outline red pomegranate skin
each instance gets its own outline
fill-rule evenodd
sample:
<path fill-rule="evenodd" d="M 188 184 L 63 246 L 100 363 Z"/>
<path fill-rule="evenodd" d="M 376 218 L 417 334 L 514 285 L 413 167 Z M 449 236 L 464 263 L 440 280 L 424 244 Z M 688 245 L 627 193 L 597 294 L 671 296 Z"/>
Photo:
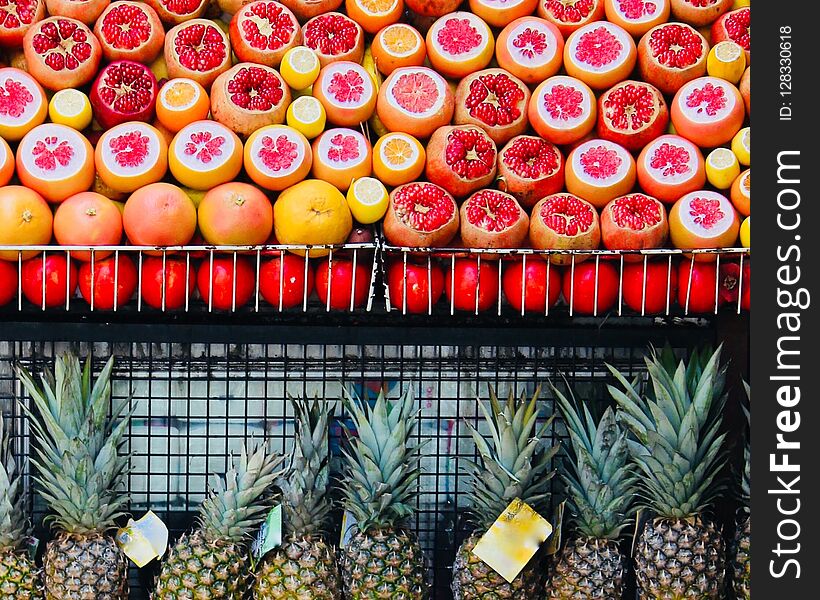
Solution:
<path fill-rule="evenodd" d="M 24 297 L 34 305 L 49 308 L 64 306 L 68 298 L 73 296 L 78 284 L 78 271 L 76 265 L 61 254 L 55 254 L 46 257 L 45 261 L 39 256 L 23 261 L 20 274 L 22 292 Z"/>
<path fill-rule="evenodd" d="M 503 147 L 498 156 L 498 188 L 515 196 L 524 208 L 530 209 L 542 198 L 560 192 L 564 186 L 564 178 L 565 162 L 560 150 L 556 146 L 537 136 L 521 135 L 513 138 Z"/>
<path fill-rule="evenodd" d="M 249 302 L 255 290 L 255 275 L 254 268 L 248 259 L 243 257 L 236 257 L 235 266 L 233 257 L 214 257 L 212 269 L 210 259 L 203 260 L 197 274 L 197 287 L 202 298 L 206 305 L 216 310 L 231 311 L 240 308 Z"/>
<path fill-rule="evenodd" d="M 474 125 L 444 126 L 436 130 L 430 138 L 427 148 L 425 170 L 427 180 L 440 186 L 457 198 L 465 197 L 482 188 L 490 186 L 496 176 L 497 149 L 494 142 L 489 137 L 484 130 Z"/>
<path fill-rule="evenodd" d="M 120 254 L 116 260 L 113 256 L 95 262 L 93 270 L 90 262 L 83 262 L 79 269 L 79 289 L 82 296 L 90 306 L 93 293 L 94 310 L 112 310 L 115 305 L 115 279 L 116 281 L 116 307 L 120 308 L 129 302 L 136 291 L 138 276 L 137 269 L 132 259 L 124 254 Z"/>
<path fill-rule="evenodd" d="M 468 198 L 460 207 L 460 237 L 466 247 L 483 249 L 514 248 L 520 247 L 526 239 L 529 231 L 529 218 L 513 196 L 496 190 L 479 190 Z"/>
<path fill-rule="evenodd" d="M 395 260 L 388 265 L 387 276 L 391 307 L 395 310 L 402 311 L 412 314 L 422 314 L 431 312 L 443 294 L 444 288 L 444 271 L 436 260 L 430 260 L 429 264 L 425 261 L 418 263 L 408 261 L 405 265 L 403 260 Z"/>
<path fill-rule="evenodd" d="M 322 306 L 327 307 L 329 303 L 330 310 L 351 310 L 351 295 L 353 309 L 360 307 L 366 302 L 370 281 L 370 270 L 359 262 L 354 271 L 353 264 L 351 260 L 334 257 L 332 263 L 329 257 L 323 259 L 316 265 L 315 278 L 316 291 Z M 331 298 L 328 304 L 328 294 Z"/>
<path fill-rule="evenodd" d="M 611 250 L 639 250 L 659 248 L 663 246 L 667 239 L 669 231 L 666 209 L 660 201 L 644 194 L 636 193 L 614 199 L 605 206 L 600 217 L 602 239 L 604 247 Z M 626 260 L 642 260 L 641 255 L 626 255 Z"/>
<path fill-rule="evenodd" d="M 445 275 L 444 292 L 448 301 L 454 310 L 472 312 L 484 312 L 495 306 L 498 300 L 498 286 L 499 271 L 496 262 L 470 258 L 457 258 L 452 268 L 448 268 Z"/>
<path fill-rule="evenodd" d="M 609 262 L 603 261 L 587 261 L 564 270 L 562 290 L 565 299 L 570 306 L 573 314 L 601 316 L 612 309 L 615 305 L 618 297 L 619 285 L 618 269 Z M 596 300 L 596 286 L 597 288 L 597 303 Z"/>
<path fill-rule="evenodd" d="M 529 238 L 533 248 L 544 250 L 593 250 L 599 247 L 601 235 L 598 213 L 590 203 L 569 193 L 559 193 L 544 198 L 535 205 L 531 214 Z M 554 264 L 571 264 L 572 254 L 551 254 L 548 259 Z M 579 254 L 574 259 L 576 263 L 584 261 L 587 257 Z"/>
<path fill-rule="evenodd" d="M 666 314 L 668 305 L 670 311 L 674 306 L 676 301 L 677 289 L 678 269 L 666 259 L 651 260 L 625 264 L 622 277 L 622 296 L 624 305 L 636 313 L 649 315 Z"/>
<path fill-rule="evenodd" d="M 164 263 L 162 257 L 150 256 L 143 259 L 141 277 L 141 289 L 142 301 L 148 306 L 156 309 L 175 310 L 184 306 L 186 298 L 190 298 L 194 291 L 196 284 L 196 267 L 186 265 L 186 261 L 178 258 L 166 258 Z M 186 270 L 188 275 L 187 290 L 186 289 Z"/>
<path fill-rule="evenodd" d="M 154 118 L 158 86 L 155 76 L 146 66 L 131 60 L 114 61 L 101 70 L 91 87 L 90 99 L 96 121 L 105 129 L 130 121 L 152 122 Z"/>
<path fill-rule="evenodd" d="M 389 243 L 395 246 L 415 248 L 432 247 L 447 247 L 459 231 L 459 212 L 455 201 L 449 193 L 435 184 L 423 182 L 413 182 L 396 187 L 390 194 L 390 200 L 383 224 L 384 235 Z"/>
<path fill-rule="evenodd" d="M 714 312 L 724 302 L 718 291 L 717 263 L 694 261 L 684 258 L 678 266 L 678 306 L 687 314 L 702 314 Z"/>
<path fill-rule="evenodd" d="M 507 303 L 519 313 L 522 308 L 522 296 L 525 313 L 545 314 L 548 307 L 554 307 L 561 295 L 561 269 L 547 262 L 534 257 L 527 257 L 525 268 L 523 259 L 517 259 L 503 265 L 502 287 Z M 523 276 L 523 290 L 522 287 L 522 274 Z"/>
<path fill-rule="evenodd" d="M 259 278 L 259 291 L 262 298 L 276 309 L 286 309 L 301 305 L 313 292 L 315 284 L 314 268 L 311 262 L 292 254 L 285 253 L 265 261 L 260 265 Z"/>
<path fill-rule="evenodd" d="M 615 85 L 600 96 L 598 104 L 598 115 L 597 132 L 599 137 L 619 144 L 631 151 L 639 151 L 651 141 L 663 134 L 666 130 L 670 119 L 668 107 L 662 94 L 656 87 L 644 82 L 628 80 Z M 634 127 L 637 122 L 641 125 L 636 131 Z"/>

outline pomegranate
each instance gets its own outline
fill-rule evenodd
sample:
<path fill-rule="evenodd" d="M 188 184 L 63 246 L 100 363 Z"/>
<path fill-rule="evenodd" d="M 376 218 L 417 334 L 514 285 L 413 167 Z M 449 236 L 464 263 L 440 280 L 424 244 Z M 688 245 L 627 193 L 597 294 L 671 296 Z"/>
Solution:
<path fill-rule="evenodd" d="M 673 203 L 685 194 L 703 188 L 706 182 L 705 166 L 703 157 L 699 148 L 685 138 L 675 135 L 665 135 L 657 138 L 644 147 L 637 161 L 637 176 L 640 187 L 648 194 L 664 202 Z"/>
<path fill-rule="evenodd" d="M 585 25 L 594 21 L 601 21 L 604 17 L 605 10 L 603 0 L 539 0 L 537 12 L 539 16 L 555 24 L 565 39 L 576 30 Z"/>
<path fill-rule="evenodd" d="M 20 270 L 21 288 L 24 297 L 31 303 L 44 308 L 49 308 L 64 305 L 73 295 L 77 287 L 78 274 L 76 266 L 62 253 L 43 256 L 38 256 L 23 262 Z"/>
<path fill-rule="evenodd" d="M 486 189 L 473 193 L 460 207 L 460 236 L 463 244 L 470 248 L 519 248 L 527 237 L 529 229 L 529 218 L 513 196 L 496 190 Z"/>
<path fill-rule="evenodd" d="M 476 72 L 467 76 L 458 85 L 455 98 L 455 123 L 459 125 L 464 124 L 473 124 L 483 128 L 496 144 L 504 144 L 513 137 L 524 133 L 528 127 L 527 109 L 531 93 L 524 82 L 503 69 L 494 68 Z"/>
<path fill-rule="evenodd" d="M 405 6 L 418 15 L 429 17 L 440 17 L 455 11 L 462 2 L 459 0 L 405 0 Z"/>
<path fill-rule="evenodd" d="M 416 248 L 423 247 L 443 247 L 448 245 L 459 231 L 459 211 L 454 199 L 446 190 L 432 183 L 422 182 L 413 182 L 396 187 L 390 194 L 390 201 L 383 225 L 384 234 L 388 242 L 395 246 Z"/>
<path fill-rule="evenodd" d="M 0 307 L 9 303 L 17 297 L 18 283 L 18 273 L 16 263 L 0 260 Z"/>
<path fill-rule="evenodd" d="M 255 275 L 254 268 L 248 259 L 240 256 L 222 257 L 218 256 L 211 259 L 207 258 L 202 261 L 197 273 L 197 288 L 203 301 L 212 309 L 227 311 L 234 311 L 248 303 L 255 292 Z"/>
<path fill-rule="evenodd" d="M 344 0 L 282 0 L 281 3 L 294 13 L 301 23 L 309 19 L 318 15 L 337 10 L 342 4 Z M 237 1 L 235 0 L 220 0 L 221 2 L 228 1 Z M 238 0 L 243 2 L 245 0 Z"/>
<path fill-rule="evenodd" d="M 430 313 L 443 294 L 444 288 L 444 272 L 438 262 L 431 260 L 425 263 L 405 262 L 396 259 L 387 265 L 387 283 L 391 308 L 414 314 L 423 313 Z"/>
<path fill-rule="evenodd" d="M 43 86 L 54 91 L 69 88 L 79 88 L 91 81 L 97 72 L 101 57 L 100 43 L 89 28 L 79 21 L 65 17 L 49 17 L 31 26 L 25 35 L 23 43 L 24 54 L 29 73 Z"/>
<path fill-rule="evenodd" d="M 702 190 L 687 194 L 674 204 L 669 214 L 670 237 L 674 246 L 681 249 L 716 248 L 732 247 L 737 240 L 740 223 L 738 215 L 731 203 L 727 198 L 717 192 Z M 715 261 L 715 254 L 697 254 L 696 259 L 703 261 Z"/>
<path fill-rule="evenodd" d="M 354 269 L 353 260 L 328 257 L 320 260 L 316 267 L 315 281 L 317 294 L 323 306 L 330 309 L 341 310 L 352 310 L 363 305 L 366 300 L 370 286 L 370 269 L 359 262 Z"/>
<path fill-rule="evenodd" d="M 290 49 L 302 43 L 302 33 L 301 28 L 294 14 L 288 8 L 273 0 L 256 0 L 241 7 L 234 15 L 230 22 L 229 33 L 232 49 L 240 61 L 261 64 L 278 68 L 284 54 Z"/>
<path fill-rule="evenodd" d="M 727 11 L 732 7 L 734 0 L 671 0 L 671 12 L 673 17 L 678 20 L 696 27 L 701 27 L 709 24 L 713 22 L 721 15 Z"/>
<path fill-rule="evenodd" d="M 288 106 L 291 100 L 290 89 L 276 70 L 271 67 L 249 63 L 239 63 L 216 78 L 212 85 L 210 98 L 212 118 L 225 125 L 238 134 L 246 136 L 266 125 L 283 123 Z"/>
<path fill-rule="evenodd" d="M 744 101 L 738 89 L 727 81 L 713 77 L 701 77 L 686 84 L 680 88 L 673 99 L 671 113 L 672 122 L 678 134 L 703 148 L 713 148 L 729 142 L 741 128 L 744 118 Z"/>
<path fill-rule="evenodd" d="M 93 24 L 104 10 L 109 6 L 111 0 L 45 0 L 48 14 L 52 16 L 59 16 L 68 17 L 80 21 L 89 26 Z"/>
<path fill-rule="evenodd" d="M 638 48 L 638 64 L 642 79 L 656 87 L 666 94 L 674 94 L 683 84 L 706 74 L 706 63 L 709 47 L 705 38 L 696 30 L 690 26 L 682 23 L 666 23 L 653 28 L 641 38 Z"/>
<path fill-rule="evenodd" d="M 150 6 L 142 2 L 123 0 L 110 4 L 101 14 L 94 27 L 94 33 L 100 42 L 103 56 L 108 61 L 127 59 L 144 64 L 149 64 L 154 61 L 163 49 L 165 33 L 158 15 Z"/>
<path fill-rule="evenodd" d="M 617 143 L 632 151 L 639 150 L 652 140 L 665 132 L 669 121 L 669 112 L 665 101 L 660 91 L 649 83 L 627 80 L 612 87 L 599 98 L 598 122 L 597 131 L 600 137 Z"/>
<path fill-rule="evenodd" d="M 742 47 L 744 50 L 747 65 L 750 65 L 750 47 L 751 43 L 750 34 L 750 7 L 743 7 L 725 14 L 721 17 L 712 25 L 711 32 L 711 39 L 713 46 L 722 41 L 729 40 L 733 41 Z"/>
<path fill-rule="evenodd" d="M 496 166 L 497 150 L 494 142 L 484 130 L 474 125 L 444 126 L 435 131 L 428 142 L 425 168 L 426 179 L 440 186 L 456 197 L 463 197 L 490 184 L 496 176 Z"/>
<path fill-rule="evenodd" d="M 287 253 L 283 253 L 279 256 L 265 261 L 260 265 L 259 276 L 259 292 L 263 299 L 278 310 L 288 309 L 302 304 L 314 290 L 314 273 L 312 263 L 304 258 Z"/>
<path fill-rule="evenodd" d="M 615 199 L 606 205 L 601 214 L 601 236 L 604 247 L 611 250 L 642 250 L 662 247 L 666 241 L 669 231 L 665 206 L 658 200 L 642 193 L 633 193 Z M 641 260 L 640 256 L 626 255 L 626 260 Z"/>
<path fill-rule="evenodd" d="M 742 310 L 750 310 L 750 269 L 748 261 L 744 261 L 742 276 L 740 262 L 733 261 L 721 262 L 719 273 L 718 291 L 720 305 L 724 304 L 736 310 L 740 307 Z"/>
<path fill-rule="evenodd" d="M 221 28 L 208 19 L 194 19 L 175 26 L 167 34 L 165 39 L 164 54 L 169 78 L 183 77 L 191 79 L 208 89 L 216 78 L 231 67 L 231 51 L 228 38 Z"/>
<path fill-rule="evenodd" d="M 304 44 L 316 53 L 322 67 L 332 62 L 344 60 L 361 63 L 364 55 L 364 35 L 361 26 L 347 16 L 337 12 L 330 12 L 312 18 L 304 24 L 302 31 Z"/>
<path fill-rule="evenodd" d="M 453 309 L 478 313 L 490 309 L 498 302 L 499 288 L 499 270 L 496 262 L 482 260 L 478 258 L 457 258 L 446 271 L 444 290 L 447 299 Z"/>
<path fill-rule="evenodd" d="M 17 48 L 22 45 L 23 38 L 30 27 L 45 18 L 45 0 L 0 0 L 0 47 Z"/>
<path fill-rule="evenodd" d="M 567 191 L 586 200 L 599 209 L 615 198 L 629 193 L 634 187 L 636 179 L 636 167 L 634 159 L 627 149 L 612 141 L 597 139 L 593 139 L 577 145 L 569 154 L 565 173 Z"/>
<path fill-rule="evenodd" d="M 91 87 L 90 100 L 96 120 L 103 128 L 107 129 L 128 121 L 150 122 L 154 117 L 158 87 L 156 78 L 148 66 L 129 60 L 121 60 L 109 64 L 101 70 Z"/>
<path fill-rule="evenodd" d="M 523 306 L 525 312 L 544 313 L 556 304 L 560 296 L 561 290 L 561 277 L 560 270 L 555 267 L 551 267 L 549 263 L 538 259 L 518 259 L 505 266 L 502 278 L 502 288 L 507 302 L 517 311 L 521 311 Z"/>
<path fill-rule="evenodd" d="M 624 265 L 621 284 L 623 301 L 629 309 L 641 314 L 659 314 L 668 312 L 676 298 L 678 271 L 667 259 L 658 259 L 629 263 Z"/>
<path fill-rule="evenodd" d="M 601 261 L 589 261 L 578 265 L 576 260 L 575 268 L 567 268 L 563 273 L 562 291 L 565 299 L 569 305 L 572 314 L 591 315 L 597 316 L 607 312 L 615 306 L 618 297 L 619 285 L 619 277 L 616 267 L 609 262 Z"/>
<path fill-rule="evenodd" d="M 683 309 L 685 314 L 694 313 L 707 313 L 715 311 L 723 301 L 718 292 L 719 282 L 717 267 L 715 263 L 709 263 L 686 260 L 682 260 L 678 267 L 678 293 L 677 297 L 678 305 Z"/>
<path fill-rule="evenodd" d="M 401 67 L 394 70 L 380 87 L 377 100 L 376 113 L 383 124 L 390 132 L 404 132 L 419 138 L 426 138 L 439 128 L 449 124 L 454 112 L 454 95 L 447 82 L 440 74 L 426 67 Z"/>
<path fill-rule="evenodd" d="M 148 4 L 156 11 L 162 21 L 169 25 L 175 25 L 203 16 L 209 5 L 209 0 L 143 0 Z"/>
<path fill-rule="evenodd" d="M 587 201 L 568 193 L 559 193 L 545 197 L 534 206 L 530 221 L 529 238 L 533 248 L 545 250 L 593 250 L 599 247 L 601 235 L 598 214 L 594 207 Z M 549 258 L 553 264 L 569 264 L 572 260 L 572 254 L 551 254 Z M 580 262 L 587 257 L 577 256 L 575 262 Z"/>
<path fill-rule="evenodd" d="M 121 307 L 129 302 L 137 288 L 138 272 L 133 260 L 125 254 L 121 254 L 117 257 L 111 257 L 97 261 L 92 265 L 89 261 L 81 264 L 78 275 L 80 292 L 82 296 L 89 305 L 93 304 L 94 309 L 107 310 Z"/>
<path fill-rule="evenodd" d="M 141 270 L 141 292 L 142 300 L 150 307 L 162 310 L 173 310 L 181 308 L 194 291 L 196 283 L 196 276 L 195 269 L 184 260 L 170 257 L 149 256 L 143 259 Z"/>
<path fill-rule="evenodd" d="M 561 191 L 564 184 L 564 159 L 559 149 L 553 144 L 537 136 L 522 135 L 511 139 L 498 154 L 498 188 L 512 195 L 527 209 L 531 209 L 537 201 L 544 197 Z"/>

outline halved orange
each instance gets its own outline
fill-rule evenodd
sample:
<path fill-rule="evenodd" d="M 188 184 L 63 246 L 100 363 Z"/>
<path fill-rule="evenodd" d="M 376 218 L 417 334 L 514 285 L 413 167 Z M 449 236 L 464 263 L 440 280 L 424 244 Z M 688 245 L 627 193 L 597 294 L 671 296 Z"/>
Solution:
<path fill-rule="evenodd" d="M 186 78 L 176 78 L 170 80 L 163 85 L 158 94 L 156 105 L 156 114 L 158 119 L 163 126 L 175 133 L 187 125 L 196 121 L 206 119 L 210 109 L 210 102 L 206 90 L 196 81 Z"/>
<path fill-rule="evenodd" d="M 12 67 L 0 68 L 0 97 L 4 98 L 5 109 L 0 113 L 0 137 L 8 141 L 18 141 L 32 129 L 45 121 L 48 109 L 48 103 L 45 92 L 38 82 L 26 72 Z"/>
<path fill-rule="evenodd" d="M 370 176 L 372 168 L 372 151 L 369 141 L 358 131 L 345 128 L 334 128 L 326 131 L 312 142 L 313 158 L 312 172 L 314 177 L 330 183 L 345 193 L 354 179 Z"/>
<path fill-rule="evenodd" d="M 305 179 L 310 171 L 312 163 L 312 150 L 307 138 L 294 128 L 284 125 L 270 125 L 256 130 L 247 140 L 244 149 L 244 160 L 245 170 L 253 181 L 260 186 L 270 190 L 281 191 Z"/>
<path fill-rule="evenodd" d="M 410 66 L 421 66 L 424 62 L 426 55 L 426 45 L 423 37 L 416 29 L 409 25 L 402 23 L 397 23 L 386 26 L 375 35 L 371 45 L 371 50 L 376 67 L 382 74 L 387 75 L 393 72 L 396 68 Z"/>
<path fill-rule="evenodd" d="M 366 32 L 373 34 L 388 25 L 398 22 L 402 15 L 404 8 L 404 0 L 345 0 L 345 6 L 347 15 L 361 26 Z"/>
<path fill-rule="evenodd" d="M 186 126 L 177 133 L 169 148 L 168 156 L 171 173 L 182 185 L 198 190 L 208 190 L 218 185 L 235 179 L 241 170 L 243 163 L 243 146 L 238 136 L 226 126 L 214 121 L 200 120 Z"/>
<path fill-rule="evenodd" d="M 8 184 L 14 174 L 15 162 L 15 158 L 13 153 L 7 142 L 0 136 L 0 186 L 4 186 Z"/>
<path fill-rule="evenodd" d="M 419 178 L 425 169 L 426 154 L 423 146 L 416 138 L 406 133 L 394 132 L 382 136 L 375 144 L 373 150 L 373 172 L 376 177 L 388 186 L 396 186 L 411 182 Z"/>
<path fill-rule="evenodd" d="M 95 165 L 101 181 L 116 192 L 129 193 L 151 183 L 160 181 L 165 175 L 168 165 L 168 152 L 167 143 L 162 133 L 149 124 L 140 122 L 126 122 L 107 130 L 98 141 L 95 152 Z"/>

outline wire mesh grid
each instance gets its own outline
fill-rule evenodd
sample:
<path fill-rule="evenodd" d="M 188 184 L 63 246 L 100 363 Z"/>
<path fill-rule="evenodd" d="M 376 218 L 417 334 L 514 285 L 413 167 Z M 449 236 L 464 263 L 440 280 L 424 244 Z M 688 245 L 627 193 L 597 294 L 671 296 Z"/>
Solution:
<path fill-rule="evenodd" d="M 132 513 L 137 517 L 150 507 L 168 524 L 173 537 L 191 525 L 195 511 L 205 494 L 209 474 L 224 473 L 228 456 L 249 438 L 267 439 L 275 450 L 288 451 L 293 435 L 292 411 L 286 400 L 287 394 L 339 396 L 343 385 L 362 394 L 383 388 L 394 398 L 407 386 L 413 386 L 422 414 L 416 442 L 425 441 L 423 468 L 417 502 L 418 514 L 411 524 L 419 536 L 427 557 L 433 598 L 450 598 L 450 570 L 457 546 L 470 531 L 465 514 L 470 492 L 468 479 L 462 471 L 464 458 L 475 459 L 475 449 L 463 420 L 481 426 L 476 398 L 488 398 L 488 384 L 505 396 L 511 388 L 517 394 L 532 394 L 538 385 L 563 376 L 581 398 L 600 408 L 609 401 L 604 383 L 612 380 L 604 365 L 609 362 L 631 377 L 642 368 L 641 355 L 645 347 L 625 347 L 622 343 L 575 347 L 571 342 L 556 340 L 554 345 L 508 347 L 477 345 L 462 346 L 285 344 L 113 343 L 72 344 L 81 355 L 92 353 L 95 374 L 110 354 L 115 356 L 113 394 L 119 398 L 130 394 L 137 409 L 129 430 L 128 447 L 134 453 L 128 483 Z M 72 345 L 55 342 L 0 342 L 0 406 L 15 424 L 14 449 L 21 458 L 29 453 L 28 428 L 16 402 L 28 401 L 14 377 L 13 366 L 16 362 L 35 372 L 52 367 L 55 354 Z M 146 600 L 153 573 L 150 567 L 132 572 L 132 599 Z M 41 523 L 46 509 L 34 491 L 29 491 L 36 536 L 45 541 L 50 535 Z M 675 348 L 682 355 L 698 342 L 707 341 L 712 331 L 692 329 L 693 340 Z M 544 386 L 539 407 L 543 419 L 555 411 L 551 395 Z M 331 430 L 331 447 L 337 458 L 342 428 L 336 419 Z M 557 421 L 550 430 L 548 444 L 564 441 L 566 432 Z M 560 483 L 554 478 L 553 492 Z"/>

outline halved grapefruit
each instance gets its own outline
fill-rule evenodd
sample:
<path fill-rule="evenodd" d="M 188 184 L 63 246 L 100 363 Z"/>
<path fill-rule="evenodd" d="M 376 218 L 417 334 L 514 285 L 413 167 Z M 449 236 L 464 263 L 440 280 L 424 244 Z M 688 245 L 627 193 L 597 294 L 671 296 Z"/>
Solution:
<path fill-rule="evenodd" d="M 116 126 L 106 131 L 98 141 L 95 152 L 95 163 L 100 180 L 116 192 L 130 193 L 145 185 L 159 181 L 164 177 L 168 166 L 168 150 L 164 136 L 155 128 L 145 123 L 137 122 L 128 122 Z"/>
<path fill-rule="evenodd" d="M 189 124 L 177 133 L 169 148 L 169 165 L 172 175 L 183 185 L 198 190 L 208 190 L 220 184 L 233 180 L 240 173 L 243 163 L 243 148 L 239 137 L 226 126 L 214 121 L 202 120 Z"/>
<path fill-rule="evenodd" d="M 665 135 L 657 138 L 644 147 L 637 161 L 637 176 L 640 187 L 648 194 L 668 203 L 674 202 L 686 194 L 704 187 L 706 180 L 704 158 L 699 148 L 687 139 L 677 135 Z"/>
<path fill-rule="evenodd" d="M 559 145 L 571 144 L 580 140 L 590 133 L 595 126 L 597 115 L 597 104 L 592 90 L 583 82 L 575 78 L 566 76 L 554 76 L 541 83 L 532 94 L 528 108 L 529 121 L 537 133 L 546 140 Z"/>
<path fill-rule="evenodd" d="M 538 0 L 469 0 L 469 9 L 493 27 L 504 27 L 514 20 L 532 14 L 538 4 Z"/>
<path fill-rule="evenodd" d="M 244 148 L 244 163 L 246 172 L 255 183 L 269 190 L 281 191 L 305 179 L 309 173 L 312 165 L 312 151 L 308 140 L 294 128 L 283 125 L 270 125 L 257 130 L 248 139 Z"/>
<path fill-rule="evenodd" d="M 729 199 L 715 191 L 699 190 L 685 195 L 675 203 L 669 214 L 670 238 L 675 247 L 681 249 L 704 249 L 732 247 L 737 240 L 740 224 L 738 215 Z M 710 262 L 716 259 L 714 254 L 697 254 L 695 259 Z"/>
<path fill-rule="evenodd" d="M 565 39 L 571 35 L 574 31 L 594 21 L 600 21 L 605 17 L 604 0 L 539 0 L 537 12 L 539 16 L 554 23 L 561 32 Z"/>
<path fill-rule="evenodd" d="M 712 148 L 729 142 L 741 128 L 745 113 L 744 103 L 740 93 L 736 87 L 727 81 L 713 77 L 702 77 L 687 83 L 679 89 L 674 98 L 671 109 L 671 121 L 678 133 L 703 148 Z"/>
<path fill-rule="evenodd" d="M 496 59 L 500 66 L 529 84 L 537 84 L 554 75 L 560 70 L 563 62 L 564 40 L 559 30 L 553 23 L 537 17 L 528 16 L 517 19 L 509 23 L 500 33 L 496 45 Z"/>
<path fill-rule="evenodd" d="M 621 27 L 634 37 L 639 38 L 654 27 L 668 21 L 671 7 L 669 0 L 604 0 L 604 7 L 607 20 Z"/>
<path fill-rule="evenodd" d="M 581 197 L 600 209 L 613 199 L 627 194 L 632 191 L 636 180 L 636 166 L 632 155 L 624 148 L 616 143 L 600 139 L 594 139 L 585 142 L 574 148 L 567 158 L 565 175 L 567 191 Z"/>
<path fill-rule="evenodd" d="M 14 174 L 15 162 L 15 157 L 7 142 L 0 136 L 0 186 L 4 186 L 8 184 Z"/>
<path fill-rule="evenodd" d="M 48 103 L 44 90 L 36 80 L 24 71 L 12 67 L 0 68 L 0 95 L 3 99 L 3 103 L 0 107 L 0 137 L 8 141 L 18 141 L 33 128 L 45 122 L 48 110 Z"/>
<path fill-rule="evenodd" d="M 426 38 L 426 45 L 430 62 L 436 71 L 449 78 L 458 79 L 486 67 L 492 59 L 494 52 L 494 38 L 489 26 L 479 17 L 472 13 L 458 11 L 439 18 L 429 29 Z"/>
<path fill-rule="evenodd" d="M 395 70 L 385 81 L 380 88 L 377 100 L 376 112 L 384 125 L 389 131 L 407 133 L 418 138 L 427 138 L 438 128 L 449 124 L 454 112 L 454 95 L 446 80 L 434 70 L 424 67 L 403 67 Z"/>
<path fill-rule="evenodd" d="M 615 24 L 604 21 L 591 23 L 576 30 L 567 40 L 564 49 L 564 64 L 567 74 L 583 81 L 593 88 L 598 90 L 605 89 L 627 78 L 635 66 L 637 59 L 637 49 L 634 41 L 627 31 Z"/>
<path fill-rule="evenodd" d="M 363 28 L 367 33 L 374 34 L 384 27 L 399 21 L 404 9 L 404 0 L 345 0 L 346 14 Z"/>
<path fill-rule="evenodd" d="M 336 61 L 325 66 L 321 71 L 312 88 L 313 94 L 324 106 L 329 122 L 339 126 L 356 126 L 360 123 L 369 119 L 375 110 L 376 100 L 376 86 L 371 76 L 360 64 L 349 61 Z"/>
<path fill-rule="evenodd" d="M 330 183 L 343 192 L 347 190 L 354 179 L 370 176 L 372 167 L 372 150 L 370 144 L 362 134 L 355 130 L 344 128 L 336 128 L 328 130 L 314 140 L 312 145 L 313 157 L 312 174 L 316 178 Z"/>

